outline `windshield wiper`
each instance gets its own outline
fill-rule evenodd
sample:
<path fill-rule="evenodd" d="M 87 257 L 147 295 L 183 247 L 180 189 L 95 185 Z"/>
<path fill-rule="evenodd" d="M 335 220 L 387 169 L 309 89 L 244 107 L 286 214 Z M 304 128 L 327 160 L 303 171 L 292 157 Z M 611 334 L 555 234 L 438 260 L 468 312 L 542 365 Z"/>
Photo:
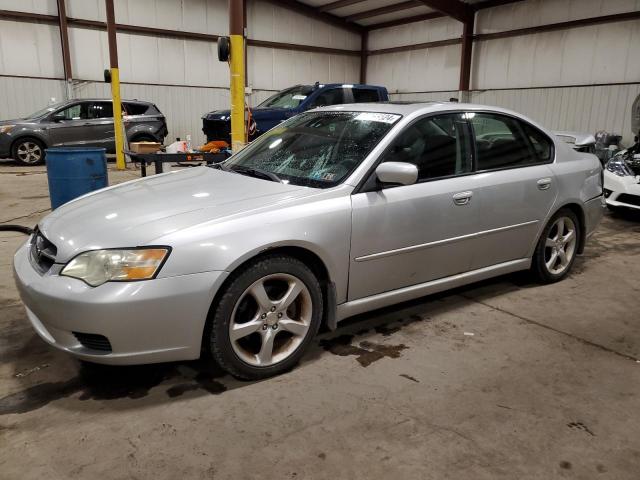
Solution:
<path fill-rule="evenodd" d="M 278 183 L 282 183 L 282 180 L 274 173 L 267 171 L 250 167 L 235 166 L 229 170 L 258 178 L 262 178 L 273 181 Z"/>
<path fill-rule="evenodd" d="M 225 166 L 224 167 L 224 162 L 221 162 L 217 163 L 213 163 L 207 166 L 218 169 L 225 171 L 229 171 L 229 168 Z"/>

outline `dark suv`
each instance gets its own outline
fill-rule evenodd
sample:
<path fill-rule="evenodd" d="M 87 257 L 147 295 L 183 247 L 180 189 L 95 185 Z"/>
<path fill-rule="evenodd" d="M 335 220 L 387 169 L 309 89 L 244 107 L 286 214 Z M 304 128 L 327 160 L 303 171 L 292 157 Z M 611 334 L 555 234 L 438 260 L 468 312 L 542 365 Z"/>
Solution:
<path fill-rule="evenodd" d="M 249 140 L 252 140 L 281 122 L 302 112 L 317 107 L 351 103 L 366 103 L 388 101 L 388 93 L 385 87 L 360 84 L 321 84 L 317 83 L 313 85 L 299 85 L 280 91 L 250 111 L 254 121 L 249 130 Z M 203 131 L 208 141 L 217 140 L 223 140 L 230 143 L 230 110 L 218 110 L 206 114 L 202 117 L 203 123 Z"/>
<path fill-rule="evenodd" d="M 32 165 L 40 163 L 44 160 L 44 148 L 59 146 L 80 146 L 103 147 L 110 153 L 115 153 L 115 143 L 112 101 L 107 99 L 76 99 L 50 106 L 22 119 L 0 121 L 0 158 L 11 157 L 21 164 Z M 128 141 L 156 141 L 162 143 L 168 132 L 165 117 L 154 104 L 136 100 L 123 100 L 123 118 Z"/>

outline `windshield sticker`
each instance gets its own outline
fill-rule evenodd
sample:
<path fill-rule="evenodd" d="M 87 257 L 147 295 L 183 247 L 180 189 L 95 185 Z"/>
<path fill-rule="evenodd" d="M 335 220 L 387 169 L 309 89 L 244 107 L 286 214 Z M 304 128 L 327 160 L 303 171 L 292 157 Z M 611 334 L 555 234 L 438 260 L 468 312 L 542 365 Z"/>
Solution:
<path fill-rule="evenodd" d="M 292 99 L 297 100 L 304 100 L 308 97 L 305 95 L 296 94 L 298 95 L 292 95 Z"/>
<path fill-rule="evenodd" d="M 399 115 L 391 114 L 380 113 L 370 112 L 362 112 L 355 117 L 355 120 L 365 121 L 380 122 L 387 123 L 391 124 L 396 122 L 400 117 Z"/>

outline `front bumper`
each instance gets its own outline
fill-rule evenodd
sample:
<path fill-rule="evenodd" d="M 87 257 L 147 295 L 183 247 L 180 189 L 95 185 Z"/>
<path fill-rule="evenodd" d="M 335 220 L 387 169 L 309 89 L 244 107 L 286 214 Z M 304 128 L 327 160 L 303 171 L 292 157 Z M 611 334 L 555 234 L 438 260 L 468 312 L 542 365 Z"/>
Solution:
<path fill-rule="evenodd" d="M 13 141 L 12 137 L 6 134 L 0 134 L 0 158 L 11 158 L 11 145 Z"/>
<path fill-rule="evenodd" d="M 202 335 L 209 308 L 216 292 L 226 277 L 227 272 L 208 272 L 136 282 L 109 282 L 94 288 L 79 280 L 50 273 L 42 275 L 30 264 L 28 242 L 16 252 L 14 259 L 14 277 L 29 319 L 39 336 L 53 346 L 84 360 L 105 364 L 125 365 L 196 359 L 200 356 Z M 92 349 L 81 343 L 73 332 L 105 336 L 111 345 L 110 351 Z"/>
<path fill-rule="evenodd" d="M 604 188 L 611 192 L 606 199 L 607 204 L 614 207 L 623 207 L 640 210 L 640 176 L 629 176 L 621 177 L 605 170 L 604 177 Z"/>

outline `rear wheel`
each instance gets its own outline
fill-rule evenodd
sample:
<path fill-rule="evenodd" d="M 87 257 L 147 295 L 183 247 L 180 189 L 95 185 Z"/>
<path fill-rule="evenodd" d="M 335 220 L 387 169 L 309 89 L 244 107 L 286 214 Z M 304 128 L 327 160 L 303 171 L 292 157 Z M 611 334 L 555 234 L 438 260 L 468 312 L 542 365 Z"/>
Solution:
<path fill-rule="evenodd" d="M 269 377 L 291 369 L 300 359 L 319 328 L 323 312 L 322 294 L 319 282 L 310 269 L 297 259 L 285 256 L 273 256 L 264 258 L 245 267 L 235 275 L 226 288 L 213 312 L 209 337 L 209 343 L 213 357 L 220 366 L 236 377 L 251 380 Z"/>
<path fill-rule="evenodd" d="M 532 264 L 532 270 L 538 280 L 544 283 L 553 283 L 561 280 L 569 274 L 576 257 L 581 233 L 576 215 L 570 209 L 562 209 L 554 215 L 545 228 L 537 245 Z"/>
<path fill-rule="evenodd" d="M 33 138 L 23 138 L 25 139 L 20 139 L 15 142 L 12 148 L 12 156 L 15 161 L 23 165 L 36 165 L 41 163 L 44 161 L 45 151 L 44 152 L 45 146 L 41 141 Z"/>

